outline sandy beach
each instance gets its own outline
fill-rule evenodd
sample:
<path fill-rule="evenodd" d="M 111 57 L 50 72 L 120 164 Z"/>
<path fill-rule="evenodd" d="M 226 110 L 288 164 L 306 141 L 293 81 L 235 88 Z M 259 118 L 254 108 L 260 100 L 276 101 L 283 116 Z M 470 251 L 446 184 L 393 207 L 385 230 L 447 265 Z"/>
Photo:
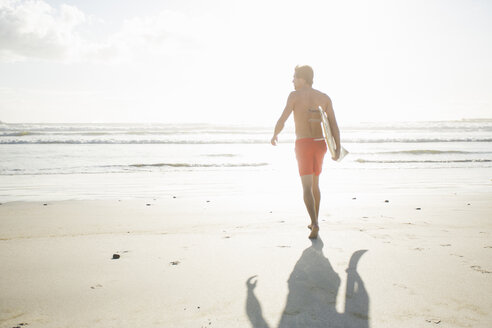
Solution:
<path fill-rule="evenodd" d="M 492 269 L 491 264 L 492 240 L 490 172 L 476 168 L 474 180 L 468 172 L 469 185 L 462 182 L 463 169 L 436 170 L 350 170 L 343 174 L 326 172 L 322 180 L 323 196 L 320 219 L 320 238 L 312 243 L 308 238 L 307 220 L 297 177 L 285 178 L 280 186 L 271 185 L 281 177 L 280 173 L 261 176 L 214 173 L 230 183 L 222 185 L 213 184 L 214 174 L 200 175 L 190 190 L 146 199 L 124 199 L 12 202 L 0 205 L 0 291 L 0 327 L 361 327 L 490 327 L 492 323 Z M 235 190 L 227 192 L 231 185 L 238 185 Z"/>

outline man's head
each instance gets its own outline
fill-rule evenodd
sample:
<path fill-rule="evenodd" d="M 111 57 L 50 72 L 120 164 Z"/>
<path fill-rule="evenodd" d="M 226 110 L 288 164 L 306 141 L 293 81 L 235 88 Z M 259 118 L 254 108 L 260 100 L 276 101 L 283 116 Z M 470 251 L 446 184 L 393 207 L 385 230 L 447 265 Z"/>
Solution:
<path fill-rule="evenodd" d="M 313 83 L 313 78 L 314 74 L 313 70 L 310 66 L 306 65 L 302 65 L 304 66 L 296 66 L 295 68 L 294 81 L 293 79 L 294 87 L 297 89 L 302 86 L 305 85 L 311 87 Z"/>

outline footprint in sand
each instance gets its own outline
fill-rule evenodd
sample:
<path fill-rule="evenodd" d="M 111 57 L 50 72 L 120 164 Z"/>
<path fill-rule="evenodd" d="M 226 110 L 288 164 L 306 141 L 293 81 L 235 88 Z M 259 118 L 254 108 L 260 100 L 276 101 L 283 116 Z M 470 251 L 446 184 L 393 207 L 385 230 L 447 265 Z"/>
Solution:
<path fill-rule="evenodd" d="M 486 271 L 488 270 L 483 269 L 479 266 L 478 265 L 474 265 L 474 266 L 469 267 L 476 271 L 480 272 L 484 274 L 487 274 L 492 273 L 491 271 Z"/>
<path fill-rule="evenodd" d="M 376 239 L 383 239 L 381 240 L 390 239 L 391 237 L 391 236 L 387 234 L 370 234 L 370 236 Z"/>
<path fill-rule="evenodd" d="M 16 326 L 12 327 L 13 328 L 20 328 L 28 325 L 28 323 L 20 323 Z"/>
<path fill-rule="evenodd" d="M 404 289 L 408 289 L 408 287 L 402 284 L 400 284 L 394 283 L 393 286 L 398 287 Z"/>

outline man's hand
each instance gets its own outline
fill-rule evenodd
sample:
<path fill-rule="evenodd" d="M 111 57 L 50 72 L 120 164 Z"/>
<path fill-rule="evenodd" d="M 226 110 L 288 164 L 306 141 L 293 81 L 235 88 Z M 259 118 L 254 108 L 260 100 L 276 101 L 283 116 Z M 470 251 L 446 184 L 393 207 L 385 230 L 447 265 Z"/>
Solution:
<path fill-rule="evenodd" d="M 276 135 L 274 135 L 271 140 L 271 144 L 274 146 L 276 146 L 278 142 L 278 136 Z"/>
<path fill-rule="evenodd" d="M 332 157 L 333 160 L 336 161 L 340 158 L 340 153 L 341 147 L 338 147 L 335 152 L 335 156 Z"/>
<path fill-rule="evenodd" d="M 253 282 L 252 280 L 258 276 L 256 275 L 253 276 L 249 278 L 248 279 L 246 283 L 248 289 L 249 289 L 253 290 L 256 286 L 257 284 L 257 280 L 256 280 Z"/>

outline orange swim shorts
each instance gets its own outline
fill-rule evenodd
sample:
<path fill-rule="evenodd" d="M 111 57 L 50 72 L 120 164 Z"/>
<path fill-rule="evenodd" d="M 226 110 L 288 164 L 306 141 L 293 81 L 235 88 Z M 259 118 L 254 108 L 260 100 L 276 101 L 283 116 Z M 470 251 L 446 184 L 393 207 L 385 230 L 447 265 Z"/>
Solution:
<path fill-rule="evenodd" d="M 319 176 L 322 170 L 322 165 L 324 156 L 327 151 L 326 141 L 312 138 L 303 138 L 296 140 L 295 145 L 295 150 L 296 156 L 298 163 L 299 172 L 300 176 L 314 174 L 317 176 Z"/>

